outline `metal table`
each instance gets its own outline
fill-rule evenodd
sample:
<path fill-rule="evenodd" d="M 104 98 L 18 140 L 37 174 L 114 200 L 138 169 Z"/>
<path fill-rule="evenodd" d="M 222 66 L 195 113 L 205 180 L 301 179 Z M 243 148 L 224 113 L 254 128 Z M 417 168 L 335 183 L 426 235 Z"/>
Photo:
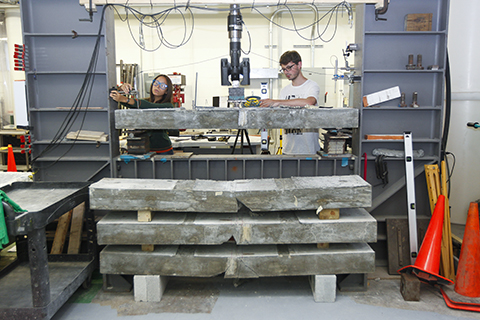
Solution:
<path fill-rule="evenodd" d="M 5 320 L 10 319 L 50 319 L 77 289 L 82 283 L 87 284 L 95 267 L 95 226 L 92 213 L 86 211 L 88 235 L 88 253 L 75 255 L 48 255 L 47 250 L 45 227 L 59 217 L 83 202 L 87 202 L 85 207 L 89 209 L 88 200 L 88 190 L 89 182 L 16 182 L 8 186 L 1 188 L 11 200 L 27 211 L 22 213 L 15 213 L 12 207 L 3 201 L 3 206 L 9 235 L 17 236 L 17 262 L 15 268 L 4 275 L 0 275 L 0 318 Z"/>

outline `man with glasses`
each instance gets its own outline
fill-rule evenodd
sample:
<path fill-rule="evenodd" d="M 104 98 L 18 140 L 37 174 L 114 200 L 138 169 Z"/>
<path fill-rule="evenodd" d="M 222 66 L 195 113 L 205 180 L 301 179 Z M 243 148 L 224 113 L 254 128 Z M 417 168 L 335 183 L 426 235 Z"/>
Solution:
<path fill-rule="evenodd" d="M 280 92 L 280 99 L 263 99 L 259 102 L 261 107 L 296 106 L 302 106 L 310 105 L 317 106 L 318 99 L 320 90 L 318 84 L 314 81 L 308 79 L 301 73 L 302 63 L 300 54 L 296 51 L 288 51 L 282 54 L 279 61 L 282 71 L 291 83 L 285 87 Z M 320 150 L 318 129 L 284 129 L 283 146 L 283 154 L 314 154 Z"/>

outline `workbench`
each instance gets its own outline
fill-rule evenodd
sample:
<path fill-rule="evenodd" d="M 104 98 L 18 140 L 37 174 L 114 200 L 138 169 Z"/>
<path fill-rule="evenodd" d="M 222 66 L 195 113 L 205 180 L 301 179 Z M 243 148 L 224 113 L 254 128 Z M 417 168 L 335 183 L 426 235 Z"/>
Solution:
<path fill-rule="evenodd" d="M 70 255 L 48 255 L 45 230 L 46 226 L 65 213 L 86 201 L 88 209 L 88 190 L 89 182 L 16 182 L 1 188 L 9 198 L 27 212 L 16 213 L 10 205 L 3 201 L 3 206 L 8 233 L 12 236 L 17 236 L 17 260 L 14 267 L 0 278 L 0 316 L 1 320 L 14 319 L 50 319 L 77 289 L 81 284 L 88 285 L 95 266 L 95 241 L 93 214 L 87 211 L 88 254 Z"/>

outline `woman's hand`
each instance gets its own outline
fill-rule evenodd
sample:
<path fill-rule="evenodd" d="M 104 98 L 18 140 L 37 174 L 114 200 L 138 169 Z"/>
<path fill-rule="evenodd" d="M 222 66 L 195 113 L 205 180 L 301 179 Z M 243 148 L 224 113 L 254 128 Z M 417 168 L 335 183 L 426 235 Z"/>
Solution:
<path fill-rule="evenodd" d="M 130 94 L 129 93 L 133 88 L 131 84 L 127 83 L 120 85 L 121 90 L 126 94 Z"/>
<path fill-rule="evenodd" d="M 118 91 L 114 90 L 113 89 L 110 93 L 110 97 L 115 101 L 117 102 L 126 103 L 128 100 L 128 98 L 123 95 L 121 95 Z"/>

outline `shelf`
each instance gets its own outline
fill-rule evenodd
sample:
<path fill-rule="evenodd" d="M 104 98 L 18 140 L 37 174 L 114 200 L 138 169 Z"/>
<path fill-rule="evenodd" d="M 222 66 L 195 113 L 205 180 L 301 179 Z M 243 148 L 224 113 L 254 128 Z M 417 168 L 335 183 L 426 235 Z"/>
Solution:
<path fill-rule="evenodd" d="M 68 75 L 85 75 L 88 73 L 84 71 L 34 71 L 30 70 L 25 72 L 28 75 L 63 75 L 61 74 Z M 108 72 L 104 72 L 96 71 L 97 72 L 92 72 L 88 74 L 101 75 L 106 75 L 107 73 Z"/>
<path fill-rule="evenodd" d="M 55 144 L 64 145 L 74 145 L 72 144 L 79 145 L 97 145 L 99 144 L 104 145 L 108 145 L 110 141 L 100 141 L 80 140 L 64 140 L 60 141 Z M 50 145 L 52 142 L 48 140 L 41 140 L 37 141 L 32 141 L 32 145 Z"/>
<path fill-rule="evenodd" d="M 22 34 L 27 37 L 73 37 L 73 33 L 27 33 L 29 32 Z M 77 33 L 76 36 L 77 37 L 96 37 L 99 35 L 96 33 L 91 33 L 81 34 Z M 103 37 L 103 33 L 99 36 Z"/>
<path fill-rule="evenodd" d="M 443 73 L 444 71 L 444 69 L 434 70 L 426 70 L 428 69 L 420 70 L 412 70 L 390 69 L 368 69 L 364 70 L 364 73 Z"/>
<path fill-rule="evenodd" d="M 36 164 L 37 163 L 42 162 L 57 162 L 55 161 L 64 162 L 87 162 L 85 161 L 92 162 L 108 162 L 110 161 L 110 157 L 105 157 L 107 156 L 101 157 L 76 157 L 78 156 L 73 157 L 69 157 L 65 156 L 66 157 L 42 157 L 35 159 Z"/>
<path fill-rule="evenodd" d="M 387 106 L 386 106 L 373 106 L 369 107 L 362 107 L 363 111 L 393 111 L 421 111 L 432 110 L 437 111 L 441 111 L 441 107 L 423 107 L 421 106 L 416 108 L 410 107 Z"/>
<path fill-rule="evenodd" d="M 446 35 L 446 31 L 365 31 L 365 36 L 372 35 L 389 35 L 387 36 L 394 35 L 392 36 L 399 35 L 407 35 L 411 36 L 420 35 Z"/>
<path fill-rule="evenodd" d="M 414 157 L 413 161 L 427 161 L 429 162 L 434 161 L 438 161 L 438 157 L 434 156 L 424 156 L 422 157 Z M 404 161 L 406 160 L 402 157 L 398 158 L 399 157 L 385 157 L 384 160 L 387 161 Z M 367 159 L 368 162 L 373 161 L 375 161 L 375 156 L 371 155 L 369 155 L 369 156 Z"/>
<path fill-rule="evenodd" d="M 64 108 L 30 108 L 29 111 L 32 112 L 68 112 L 72 111 L 70 107 L 66 107 Z M 109 110 L 105 108 L 95 107 L 90 107 L 86 109 L 83 107 L 74 111 L 78 112 L 82 112 L 86 111 L 91 112 L 105 112 Z"/>
<path fill-rule="evenodd" d="M 362 139 L 362 143 L 402 143 L 402 145 L 404 141 L 403 139 L 399 139 L 381 140 L 376 140 L 374 139 L 370 140 Z M 418 139 L 413 139 L 413 143 L 440 143 L 441 141 L 441 139 L 435 138 L 416 138 Z"/>

